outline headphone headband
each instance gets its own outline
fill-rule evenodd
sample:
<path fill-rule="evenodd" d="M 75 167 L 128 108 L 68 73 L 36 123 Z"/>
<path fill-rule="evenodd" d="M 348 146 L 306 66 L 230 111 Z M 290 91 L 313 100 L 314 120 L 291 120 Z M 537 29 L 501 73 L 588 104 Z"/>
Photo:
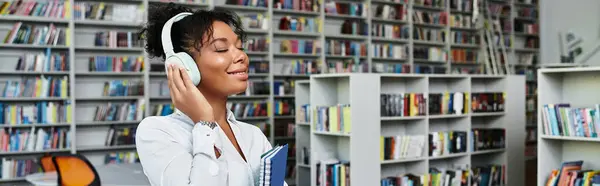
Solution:
<path fill-rule="evenodd" d="M 174 23 L 181 20 L 182 19 L 187 16 L 192 15 L 192 13 L 188 12 L 184 12 L 176 15 L 167 21 L 163 27 L 161 34 L 161 38 L 163 49 L 163 50 L 167 56 L 166 57 L 170 55 L 175 53 L 173 47 L 171 37 L 171 30 L 173 23 Z"/>

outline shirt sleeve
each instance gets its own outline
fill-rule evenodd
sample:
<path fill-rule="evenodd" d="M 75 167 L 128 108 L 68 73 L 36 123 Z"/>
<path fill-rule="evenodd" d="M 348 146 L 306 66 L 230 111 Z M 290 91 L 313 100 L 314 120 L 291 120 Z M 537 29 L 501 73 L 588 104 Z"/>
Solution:
<path fill-rule="evenodd" d="M 156 117 L 150 117 L 145 119 L 140 123 L 136 132 L 136 145 L 141 164 L 147 177 L 152 185 L 163 186 L 225 186 L 227 181 L 226 170 L 226 163 L 224 158 L 217 158 L 214 151 L 216 135 L 216 131 L 206 126 L 193 125 L 191 147 L 179 136 L 167 128 L 170 126 L 166 121 Z"/>
<path fill-rule="evenodd" d="M 261 130 L 257 128 L 260 136 L 262 136 L 263 142 L 263 149 L 262 153 L 264 153 L 272 149 L 273 148 L 270 142 Z M 288 185 L 285 181 L 284 179 L 284 186 L 288 186 Z M 288 173 L 286 172 L 286 174 L 290 174 Z"/>

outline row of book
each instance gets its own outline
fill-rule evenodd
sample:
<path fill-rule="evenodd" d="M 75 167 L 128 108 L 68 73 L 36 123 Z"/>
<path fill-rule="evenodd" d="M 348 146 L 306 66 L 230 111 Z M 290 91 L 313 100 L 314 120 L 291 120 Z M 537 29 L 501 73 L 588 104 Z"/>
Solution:
<path fill-rule="evenodd" d="M 243 95 L 249 96 L 252 95 L 268 95 L 269 93 L 270 82 L 265 80 L 250 80 L 249 82 L 248 80 L 248 85 L 246 90 Z"/>
<path fill-rule="evenodd" d="M 506 134 L 505 129 L 493 128 L 487 128 L 483 129 L 477 128 L 473 128 L 470 132 L 470 140 L 473 140 L 470 147 L 470 151 L 472 152 L 486 150 L 501 149 L 505 148 L 505 144 L 506 140 L 505 138 Z"/>
<path fill-rule="evenodd" d="M 7 0 L 2 0 L 0 6 L 0 15 L 10 15 L 31 16 L 53 18 L 69 18 L 71 10 L 70 1 L 38 1 L 16 0 L 9 1 Z"/>
<path fill-rule="evenodd" d="M 320 54 L 321 50 L 321 45 L 319 40 L 281 40 L 280 43 L 280 49 L 279 53 L 288 54 Z"/>
<path fill-rule="evenodd" d="M 475 24 L 472 21 L 472 17 L 469 15 L 450 15 L 449 20 L 449 26 L 455 28 L 475 28 Z"/>
<path fill-rule="evenodd" d="M 296 133 L 296 127 L 294 123 L 289 123 L 285 124 L 281 123 L 283 124 L 277 124 L 275 127 L 275 136 L 278 137 L 294 137 Z M 290 152 L 291 154 L 291 151 Z"/>
<path fill-rule="evenodd" d="M 434 61 L 446 61 L 447 57 L 447 52 L 445 49 L 437 47 L 414 47 L 413 50 L 413 58 L 416 59 Z"/>
<path fill-rule="evenodd" d="M 450 58 L 451 62 L 454 63 L 476 63 L 478 60 L 478 52 L 477 50 L 469 49 L 451 49 Z"/>
<path fill-rule="evenodd" d="M 248 72 L 249 74 L 264 73 L 269 73 L 269 63 L 268 61 L 264 62 L 263 61 L 259 62 L 255 61 L 251 61 L 248 68 Z"/>
<path fill-rule="evenodd" d="M 241 19 L 242 23 L 243 26 L 244 24 L 247 28 L 264 30 L 268 30 L 270 22 L 269 23 L 268 17 L 260 13 L 255 13 L 257 14 L 243 14 L 239 15 Z"/>
<path fill-rule="evenodd" d="M 437 8 L 444 8 L 447 0 L 416 0 L 413 5 L 416 6 L 424 7 Z"/>
<path fill-rule="evenodd" d="M 517 8 L 517 16 L 522 17 L 532 18 L 537 19 L 539 15 L 537 8 L 523 7 L 519 8 Z"/>
<path fill-rule="evenodd" d="M 450 71 L 450 74 L 482 74 L 483 70 L 483 67 L 480 65 L 476 66 L 468 67 L 463 67 L 457 66 L 459 67 L 453 66 L 452 67 Z"/>
<path fill-rule="evenodd" d="M 316 186 L 350 186 L 350 174 L 351 176 L 350 167 L 350 162 L 341 160 L 333 159 L 324 160 L 317 162 L 316 167 Z"/>
<path fill-rule="evenodd" d="M 252 101 L 248 102 L 228 102 L 227 104 L 227 108 L 232 111 L 233 115 L 237 118 L 260 117 L 264 117 L 268 116 L 268 103 L 265 101 Z"/>
<path fill-rule="evenodd" d="M 169 115 L 173 113 L 175 109 L 173 104 L 169 103 L 165 104 L 157 104 L 152 107 L 152 112 L 151 112 L 153 116 L 165 116 Z"/>
<path fill-rule="evenodd" d="M 405 45 L 382 44 L 373 44 L 369 46 L 371 46 L 373 54 L 373 57 L 378 58 L 382 58 L 401 59 L 407 59 L 409 51 L 408 52 L 409 47 Z"/>
<path fill-rule="evenodd" d="M 556 104 L 544 104 L 542 110 L 542 124 L 543 134 L 557 136 L 568 136 L 585 137 L 598 138 L 600 131 L 600 104 L 595 104 L 594 107 L 573 107 L 568 103 L 558 103 Z"/>
<path fill-rule="evenodd" d="M 450 9 L 452 10 L 464 12 L 471 12 L 473 8 L 473 4 L 472 0 L 450 0 Z"/>
<path fill-rule="evenodd" d="M 133 32 L 113 31 L 101 31 L 101 32 L 95 32 L 94 46 L 100 47 L 119 48 L 127 48 L 138 47 L 142 46 L 142 40 L 140 40 L 138 34 Z"/>
<path fill-rule="evenodd" d="M 144 82 L 142 81 L 124 80 L 111 80 L 113 81 L 108 81 L 104 83 L 103 91 L 102 96 L 109 96 L 113 97 L 118 96 L 140 96 L 144 95 Z"/>
<path fill-rule="evenodd" d="M 114 126 L 111 126 L 108 130 L 107 136 L 105 140 L 105 146 L 110 146 L 127 145 L 131 145 L 135 144 L 136 127 L 120 127 L 118 128 Z"/>
<path fill-rule="evenodd" d="M 110 102 L 105 105 L 100 105 L 96 106 L 93 121 L 135 121 L 140 120 L 144 118 L 145 100 L 141 99 L 137 101 L 128 102 L 124 103 L 112 103 Z"/>
<path fill-rule="evenodd" d="M 274 3 L 274 8 L 277 9 L 281 9 L 298 11 L 307 12 L 319 12 L 320 8 L 320 1 L 318 0 L 275 0 Z"/>
<path fill-rule="evenodd" d="M 7 80 L 0 82 L 0 86 L 3 94 L 2 97 L 6 98 L 19 97 L 60 97 L 65 98 L 69 96 L 68 86 L 69 86 L 68 80 L 67 76 L 60 77 L 54 76 L 39 76 L 35 77 L 22 77 L 22 79 L 16 80 Z"/>
<path fill-rule="evenodd" d="M 368 64 L 365 60 L 351 59 L 344 59 L 342 60 L 328 60 L 327 63 L 327 68 L 325 73 L 363 73 L 368 72 L 369 68 Z M 357 58 L 359 57 L 355 57 L 353 58 Z"/>
<path fill-rule="evenodd" d="M 36 25 L 30 24 L 23 24 L 22 22 L 18 22 L 13 25 L 11 30 L 7 33 L 4 39 L 3 43 L 10 44 L 20 44 L 43 45 L 49 45 L 56 46 L 60 45 L 65 46 L 63 45 L 69 46 L 69 39 L 67 35 L 69 28 L 60 28 L 51 23 L 47 26 Z"/>
<path fill-rule="evenodd" d="M 280 18 L 279 25 L 279 30 L 286 30 L 304 32 L 316 33 L 320 32 L 321 19 L 317 18 L 296 17 L 288 16 L 284 16 Z"/>
<path fill-rule="evenodd" d="M 293 95 L 294 91 L 295 83 L 293 80 L 288 80 L 274 80 L 273 83 L 273 94 L 276 96 Z"/>
<path fill-rule="evenodd" d="M 381 102 L 381 109 L 380 107 L 381 116 L 418 116 L 426 114 L 426 97 L 421 93 L 401 93 L 399 94 L 381 94 L 380 100 Z"/>
<path fill-rule="evenodd" d="M 427 41 L 437 43 L 444 43 L 446 40 L 446 31 L 444 30 L 437 29 L 433 29 L 418 27 L 414 27 L 413 30 L 413 39 L 416 41 Z"/>
<path fill-rule="evenodd" d="M 139 23 L 143 20 L 145 15 L 145 11 L 141 5 L 129 4 L 118 4 L 99 2 L 76 2 L 73 7 L 74 18 L 77 20 L 100 20 L 120 22 L 132 22 L 132 24 Z"/>
<path fill-rule="evenodd" d="M 72 122 L 71 117 L 73 113 L 72 106 L 70 101 L 58 102 L 49 102 L 43 101 L 41 102 L 25 104 L 16 104 L 0 103 L 0 123 L 7 125 L 16 125 L 39 124 L 45 124 L 68 123 Z"/>
<path fill-rule="evenodd" d="M 301 123 L 309 123 L 311 117 L 311 113 L 312 111 L 310 107 L 310 104 L 302 104 L 304 105 L 300 105 L 299 110 L 296 115 L 296 122 Z"/>
<path fill-rule="evenodd" d="M 268 43 L 267 39 L 263 37 L 261 38 L 251 38 L 244 42 L 244 47 L 246 51 L 264 52 L 269 50 Z"/>
<path fill-rule="evenodd" d="M 139 72 L 143 71 L 144 65 L 144 56 L 90 56 L 89 59 L 89 66 L 88 70 L 91 72 Z"/>
<path fill-rule="evenodd" d="M 344 20 L 340 28 L 340 34 L 349 35 L 356 35 L 367 36 L 369 31 L 369 25 L 366 23 L 361 21 L 349 19 L 345 19 L 347 20 Z"/>
<path fill-rule="evenodd" d="M 345 15 L 363 17 L 367 17 L 368 11 L 368 7 L 367 3 L 347 2 L 340 3 L 332 1 L 325 3 L 325 13 L 331 15 Z"/>
<path fill-rule="evenodd" d="M 63 52 L 59 53 L 51 53 L 51 48 L 47 48 L 45 53 L 40 53 L 36 54 L 30 53 L 24 54 L 19 57 L 17 64 L 15 68 L 16 71 L 41 72 L 62 71 L 69 71 L 70 67 L 68 54 Z"/>
<path fill-rule="evenodd" d="M 537 23 L 531 23 L 519 22 L 515 22 L 514 25 L 515 26 L 514 28 L 515 32 L 520 33 L 534 34 L 538 34 L 539 32 L 539 24 Z"/>
<path fill-rule="evenodd" d="M 16 159 L 5 157 L 3 157 L 0 162 L 0 165 L 2 169 L 0 172 L 0 178 L 3 179 L 22 178 L 26 176 L 34 173 L 41 172 L 41 168 L 39 163 L 36 160 L 32 159 Z"/>
<path fill-rule="evenodd" d="M 454 44 L 479 44 L 479 38 L 477 34 L 472 32 L 464 31 L 451 31 L 450 38 L 450 42 Z"/>
<path fill-rule="evenodd" d="M 431 157 L 436 157 L 443 156 L 451 154 L 462 153 L 467 152 L 467 132 L 463 131 L 442 131 L 438 132 L 430 132 L 428 135 L 428 149 L 429 147 L 428 156 Z"/>
<path fill-rule="evenodd" d="M 560 169 L 552 169 L 546 181 L 546 185 L 551 186 L 595 186 L 600 184 L 600 171 L 598 170 L 583 169 L 584 160 L 577 160 L 573 161 L 563 162 Z"/>
<path fill-rule="evenodd" d="M 292 99 L 290 100 L 275 100 L 273 104 L 273 114 L 276 116 L 293 116 L 295 111 L 295 107 L 294 100 Z"/>
<path fill-rule="evenodd" d="M 446 69 L 444 66 L 434 65 L 414 65 L 414 73 L 419 74 L 446 74 Z"/>
<path fill-rule="evenodd" d="M 137 152 L 112 152 L 105 155 L 104 165 L 105 164 L 124 164 L 139 163 L 140 161 Z"/>
<path fill-rule="evenodd" d="M 379 38 L 398 39 L 405 39 L 409 38 L 410 30 L 411 29 L 407 26 L 403 25 L 399 25 L 383 24 L 373 23 L 371 29 L 372 29 L 371 34 L 372 36 L 381 37 Z"/>
<path fill-rule="evenodd" d="M 267 7 L 268 5 L 268 1 L 266 0 L 226 0 L 225 4 L 230 5 L 246 6 L 257 7 Z"/>
<path fill-rule="evenodd" d="M 71 135 L 70 131 L 68 127 L 54 127 L 50 128 L 38 128 L 37 131 L 33 130 L 25 129 L 0 129 L 0 152 L 28 152 L 48 150 L 55 149 L 63 149 L 70 148 L 71 144 Z"/>
<path fill-rule="evenodd" d="M 343 56 L 367 56 L 367 44 L 362 42 L 351 41 L 341 40 L 329 40 L 325 42 L 325 50 L 326 55 Z"/>
<path fill-rule="evenodd" d="M 314 60 L 301 59 L 297 60 L 292 60 L 287 63 L 275 63 L 273 68 L 277 69 L 274 74 L 308 74 L 306 75 L 315 74 L 319 74 L 321 73 L 323 64 L 322 64 L 321 60 Z"/>
<path fill-rule="evenodd" d="M 398 64 L 378 63 L 374 63 L 373 65 L 372 72 L 379 73 L 411 73 L 410 69 L 411 69 L 409 64 Z"/>
<path fill-rule="evenodd" d="M 380 141 L 380 160 L 392 160 L 423 157 L 424 149 L 426 142 L 426 137 L 423 135 L 405 135 L 403 136 L 381 136 Z"/>
<path fill-rule="evenodd" d="M 386 20 L 406 20 L 407 18 L 407 13 L 408 11 L 406 5 L 402 4 L 403 5 L 398 5 L 378 4 L 373 4 L 373 2 L 371 6 L 374 6 L 375 12 L 374 18 L 378 18 Z"/>
<path fill-rule="evenodd" d="M 312 114 L 313 118 L 312 120 L 314 124 L 313 126 L 315 131 L 326 132 L 338 133 L 342 133 L 349 134 L 351 131 L 351 118 L 350 105 L 346 104 L 340 104 L 332 106 L 316 106 L 314 109 L 314 113 Z"/>
<path fill-rule="evenodd" d="M 420 24 L 425 24 L 442 25 L 446 25 L 448 21 L 448 16 L 447 12 L 435 12 L 423 11 L 415 10 L 413 13 L 413 23 Z"/>

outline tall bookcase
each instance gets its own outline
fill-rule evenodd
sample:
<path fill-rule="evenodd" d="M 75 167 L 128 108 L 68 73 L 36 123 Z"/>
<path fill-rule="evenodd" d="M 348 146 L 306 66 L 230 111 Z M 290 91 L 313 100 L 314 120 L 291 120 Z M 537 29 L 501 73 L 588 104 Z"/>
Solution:
<path fill-rule="evenodd" d="M 161 85 L 166 79 L 165 74 L 160 68 L 163 64 L 160 60 L 148 58 L 141 46 L 126 48 L 94 47 L 94 33 L 98 31 L 136 31 L 141 27 L 139 23 L 97 20 L 79 20 L 74 18 L 73 7 L 69 16 L 64 18 L 52 18 L 10 15 L 0 15 L 0 35 L 5 36 L 16 22 L 38 25 L 47 25 L 51 23 L 66 30 L 67 43 L 63 45 L 0 44 L 0 57 L 5 63 L 0 64 L 0 76 L 4 79 L 16 79 L 23 76 L 32 77 L 69 77 L 69 97 L 59 98 L 1 98 L 1 103 L 36 103 L 42 101 L 50 101 L 57 102 L 68 101 L 72 106 L 71 122 L 63 122 L 49 125 L 45 124 L 18 126 L 3 125 L 4 128 L 25 129 L 35 126 L 37 128 L 68 128 L 71 132 L 71 148 L 28 152 L 1 152 L 0 157 L 24 157 L 35 156 L 48 152 L 79 152 L 91 159 L 94 164 L 104 163 L 104 154 L 111 152 L 135 152 L 135 145 L 104 146 L 109 127 L 135 127 L 141 120 L 121 121 L 92 121 L 95 106 L 104 105 L 108 102 L 119 103 L 142 101 L 145 105 L 142 112 L 146 116 L 155 114 L 157 105 L 170 103 L 170 97 L 160 93 Z M 353 56 L 327 55 L 325 48 L 327 40 L 350 40 L 367 44 L 367 56 L 357 57 L 368 64 L 367 72 L 375 72 L 374 67 L 378 64 L 406 64 L 410 66 L 410 72 L 415 73 L 414 64 L 438 66 L 445 68 L 445 73 L 453 73 L 452 68 L 456 66 L 477 66 L 477 64 L 464 64 L 452 62 L 448 58 L 442 61 L 417 59 L 413 57 L 414 46 L 428 47 L 433 46 L 446 50 L 467 48 L 478 50 L 478 45 L 470 44 L 452 44 L 449 39 L 444 42 L 416 41 L 410 31 L 408 38 L 399 38 L 377 37 L 370 34 L 364 35 L 343 35 L 339 33 L 343 20 L 359 20 L 368 24 L 402 25 L 411 30 L 415 27 L 446 30 L 446 38 L 450 38 L 450 32 L 456 30 L 478 32 L 471 28 L 456 28 L 449 25 L 438 25 L 418 23 L 413 22 L 414 10 L 419 11 L 466 15 L 471 13 L 452 9 L 448 3 L 440 7 L 432 7 L 415 4 L 412 0 L 404 1 L 364 0 L 352 2 L 365 4 L 369 12 L 363 16 L 354 16 L 325 13 L 325 1 L 320 0 L 318 12 L 275 9 L 271 0 L 268 7 L 258 7 L 231 5 L 224 5 L 224 1 L 208 0 L 199 0 L 195 2 L 173 2 L 194 9 L 230 9 L 241 15 L 263 14 L 267 19 L 269 27 L 265 30 L 261 29 L 247 29 L 250 38 L 264 37 L 268 39 L 268 51 L 247 51 L 249 58 L 268 61 L 269 73 L 258 73 L 250 74 L 250 79 L 263 80 L 269 82 L 269 94 L 231 97 L 230 102 L 265 101 L 271 105 L 278 101 L 294 101 L 295 96 L 292 92 L 284 94 L 274 94 L 276 82 L 284 81 L 290 82 L 292 88 L 299 88 L 306 85 L 292 83 L 298 80 L 308 80 L 309 74 L 284 73 L 278 69 L 281 65 L 297 59 L 319 60 L 324 63 L 330 61 L 357 58 Z M 14 71 L 19 57 L 26 53 L 41 53 L 48 49 L 68 54 L 69 71 L 40 72 Z M 137 72 L 89 72 L 88 57 L 100 55 L 109 56 L 144 56 L 144 70 Z M 276 115 L 272 112 L 264 117 L 249 117 L 237 119 L 250 123 L 269 123 L 269 138 L 272 143 L 294 143 L 295 136 L 277 136 L 278 126 L 294 122 L 295 115 Z M 142 80 L 144 87 L 144 94 L 139 96 L 109 97 L 101 96 L 102 84 L 107 80 Z M 319 32 L 297 32 L 278 29 L 279 19 L 284 16 L 291 16 L 321 19 L 317 25 Z M 292 54 L 280 52 L 281 41 L 286 39 L 307 39 L 319 41 L 322 48 L 317 54 Z M 403 58 L 385 58 L 374 56 L 371 47 L 373 43 L 385 44 L 390 43 L 407 46 L 407 55 Z M 407 13 L 403 20 L 397 20 L 375 17 L 373 13 L 376 5 L 404 5 Z M 145 20 L 148 15 L 147 10 L 149 6 L 169 3 L 161 0 L 104 0 L 105 4 L 126 4 L 137 5 Z M 526 3 L 518 3 L 517 0 L 509 1 L 488 0 L 493 3 L 527 7 L 533 5 Z M 510 46 L 512 53 L 535 53 L 537 49 L 520 49 L 517 44 Z M 72 6 L 79 2 L 100 3 L 92 0 L 64 0 Z M 506 33 L 512 38 L 520 35 L 533 36 L 538 34 L 523 34 L 512 31 Z M 23 177 L 12 179 L 1 179 L 0 183 L 12 181 L 22 181 Z M 511 11 L 510 20 L 518 18 L 517 14 Z M 523 66 L 516 60 L 510 60 L 516 66 Z M 302 161 L 290 157 L 290 163 Z M 369 26 L 366 33 L 371 33 L 373 29 Z M 328 65 L 322 65 L 321 70 L 325 71 Z M 304 101 L 296 100 L 295 106 Z M 334 1 L 347 4 L 349 1 Z M 304 130 L 296 128 L 297 132 Z"/>
<path fill-rule="evenodd" d="M 542 113 L 544 109 L 544 105 L 564 103 L 569 104 L 573 108 L 595 108 L 595 104 L 600 103 L 600 99 L 596 93 L 600 89 L 600 85 L 598 79 L 600 72 L 600 68 L 596 67 L 577 67 L 573 68 L 540 69 L 538 72 L 538 89 L 539 87 L 538 100 L 538 132 L 538 169 L 537 186 L 545 185 L 550 174 L 553 169 L 560 169 L 563 162 L 583 160 L 583 170 L 597 170 L 600 166 L 597 155 L 600 154 L 600 150 L 599 146 L 600 138 L 591 137 L 564 136 L 544 134 L 543 118 Z"/>
<path fill-rule="evenodd" d="M 310 109 L 320 106 L 331 106 L 341 104 L 349 104 L 351 129 L 349 133 L 326 132 L 316 130 L 315 114 L 310 122 L 310 157 L 311 185 L 316 185 L 317 163 L 333 159 L 348 161 L 350 165 L 350 183 L 361 185 L 378 185 L 383 178 L 411 173 L 417 175 L 427 174 L 431 168 L 448 169 L 459 163 L 470 168 L 474 166 L 482 166 L 490 164 L 500 164 L 505 166 L 506 180 L 505 185 L 522 185 L 524 181 L 524 170 L 522 166 L 525 161 L 523 153 L 524 147 L 524 135 L 522 124 L 526 118 L 522 104 L 525 99 L 524 92 L 524 77 L 512 75 L 506 76 L 427 75 L 381 74 L 328 74 L 310 76 Z M 395 160 L 380 160 L 380 136 L 411 135 L 426 135 L 434 132 L 454 130 L 461 131 L 469 131 L 476 128 L 500 128 L 505 130 L 505 148 L 457 153 L 429 157 L 426 142 L 422 156 Z M 382 117 L 380 113 L 380 95 L 394 93 L 416 93 L 424 93 L 462 92 L 467 93 L 503 92 L 505 97 L 504 104 L 506 109 L 502 112 L 471 113 L 471 103 L 467 103 L 469 112 L 458 115 L 430 115 L 398 117 Z M 297 136 L 305 135 L 305 129 L 298 126 Z M 471 149 L 471 135 L 467 139 L 467 149 Z M 297 100 L 305 100 L 306 95 L 297 95 Z M 305 92 L 307 88 L 302 85 L 302 90 L 296 93 Z M 309 177 L 299 177 L 300 180 L 305 180 Z M 429 105 L 429 98 L 424 103 Z"/>
<path fill-rule="evenodd" d="M 310 108 L 310 80 L 301 80 L 296 82 L 295 93 L 295 100 L 297 113 L 296 114 L 296 120 L 295 124 L 296 126 L 295 133 L 297 154 L 296 169 L 296 184 L 299 186 L 310 185 L 310 176 L 311 172 L 310 159 L 310 152 L 311 142 L 310 117 L 301 113 L 302 107 L 306 107 Z"/>

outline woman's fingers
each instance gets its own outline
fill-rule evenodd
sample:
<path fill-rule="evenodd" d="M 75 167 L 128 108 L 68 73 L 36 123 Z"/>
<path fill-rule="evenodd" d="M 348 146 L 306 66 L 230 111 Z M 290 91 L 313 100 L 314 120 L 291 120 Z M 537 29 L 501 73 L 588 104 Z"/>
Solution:
<path fill-rule="evenodd" d="M 182 77 L 183 80 L 186 87 L 187 88 L 194 88 L 195 86 L 191 80 L 191 79 L 186 71 L 183 68 L 181 69 L 180 70 Z"/>
<path fill-rule="evenodd" d="M 173 69 L 174 67 L 172 65 L 168 65 L 167 70 L 167 80 L 171 97 L 173 97 L 177 95 L 178 90 L 173 81 L 174 77 Z"/>
<path fill-rule="evenodd" d="M 183 82 L 181 69 L 183 67 L 179 67 L 175 66 L 173 68 L 173 82 L 176 87 L 177 87 L 178 91 L 185 91 L 186 89 L 186 88 Z"/>

